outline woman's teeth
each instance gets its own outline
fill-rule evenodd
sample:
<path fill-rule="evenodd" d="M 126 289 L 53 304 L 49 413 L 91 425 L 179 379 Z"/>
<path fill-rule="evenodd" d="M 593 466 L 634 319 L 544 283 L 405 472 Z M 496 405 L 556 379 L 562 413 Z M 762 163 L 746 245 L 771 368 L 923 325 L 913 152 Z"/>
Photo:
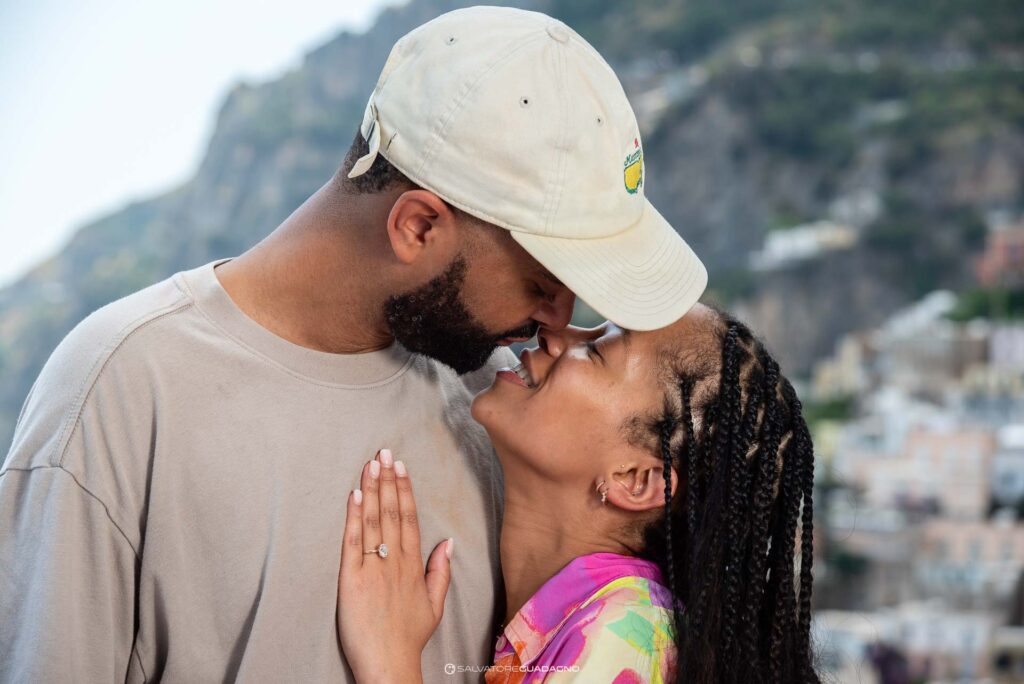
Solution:
<path fill-rule="evenodd" d="M 511 369 L 519 378 L 523 380 L 528 387 L 532 389 L 535 385 L 528 370 L 523 363 L 518 363 L 515 367 Z"/>

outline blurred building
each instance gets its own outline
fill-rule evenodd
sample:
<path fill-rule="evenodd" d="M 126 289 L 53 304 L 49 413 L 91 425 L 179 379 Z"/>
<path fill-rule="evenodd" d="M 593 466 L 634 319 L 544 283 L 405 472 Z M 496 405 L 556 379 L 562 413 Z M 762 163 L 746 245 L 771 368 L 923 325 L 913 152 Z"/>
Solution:
<path fill-rule="evenodd" d="M 1004 323 L 992 327 L 989 346 L 989 364 L 998 371 L 1003 373 L 1024 374 L 1024 324 L 1008 324 Z"/>
<path fill-rule="evenodd" d="M 992 225 L 988 234 L 985 252 L 975 261 L 975 272 L 978 282 L 984 287 L 1007 286 L 1019 286 L 1024 284 L 1024 218 L 1014 221 Z"/>
<path fill-rule="evenodd" d="M 816 257 L 826 252 L 852 247 L 857 241 L 857 232 L 851 227 L 831 221 L 823 220 L 768 232 L 762 251 L 751 254 L 750 262 L 752 269 L 761 271 L 777 269 L 792 263 Z"/>
<path fill-rule="evenodd" d="M 987 424 L 995 428 L 1019 422 L 1024 418 L 1024 324 L 1001 322 L 975 325 L 988 325 L 988 350 L 986 362 L 972 366 L 965 373 L 958 384 L 947 396 L 947 405 L 967 420 Z"/>
<path fill-rule="evenodd" d="M 895 454 L 902 449 L 907 437 L 913 430 L 927 428 L 948 429 L 958 424 L 958 415 L 947 408 L 933 402 L 914 397 L 900 389 L 887 386 L 861 396 L 862 415 L 843 426 L 838 441 L 835 461 L 836 477 L 846 480 L 854 476 L 850 468 L 854 468 L 857 460 L 874 456 L 879 457 Z"/>
<path fill-rule="evenodd" d="M 893 387 L 913 396 L 924 397 L 938 403 L 944 402 L 950 392 L 958 390 L 966 377 L 990 367 L 990 359 L 998 358 L 1002 368 L 1024 368 L 1021 333 L 1013 326 L 997 327 L 986 321 L 960 323 L 947 319 L 956 307 L 957 297 L 951 292 L 937 291 L 895 314 L 878 329 L 848 335 L 840 340 L 833 355 L 816 364 L 811 386 L 814 398 L 825 399 L 831 397 L 855 395 L 883 387 Z"/>
<path fill-rule="evenodd" d="M 1024 509 L 1024 424 L 1003 426 L 997 433 L 997 449 L 993 457 L 990 478 L 991 499 L 993 507 L 1005 507 L 1020 510 Z"/>
<path fill-rule="evenodd" d="M 964 324 L 948 320 L 947 315 L 953 311 L 958 298 L 950 292 L 941 291 L 933 293 L 889 319 L 873 338 L 878 357 L 875 373 L 887 383 L 916 395 L 929 397 L 941 402 L 950 389 L 955 387 L 970 369 L 988 363 L 990 325 L 982 320 Z"/>
<path fill-rule="evenodd" d="M 922 588 L 929 593 L 942 596 L 958 605 L 982 608 L 1006 607 L 1012 598 L 1016 583 L 1024 567 L 1024 524 L 1017 521 L 1013 515 L 1001 515 L 989 520 L 968 521 L 938 518 L 927 521 L 922 527 L 918 561 L 916 565 Z"/>
<path fill-rule="evenodd" d="M 866 503 L 872 507 L 923 511 L 942 514 L 957 519 L 980 520 L 988 513 L 991 463 L 997 443 L 991 429 L 947 425 L 912 428 L 896 452 L 862 456 L 853 460 L 843 468 L 847 482 L 860 490 Z"/>
<path fill-rule="evenodd" d="M 837 343 L 833 354 L 816 365 L 809 386 L 811 400 L 825 404 L 840 399 L 857 410 L 856 416 L 830 426 L 820 519 L 823 531 L 815 623 L 820 661 L 833 682 L 1024 682 L 1024 323 L 1010 320 L 952 320 L 960 300 L 954 293 L 938 290 L 894 314 L 877 328 L 850 333 Z M 1024 286 L 1024 220 L 992 218 L 986 251 L 976 264 L 982 286 Z M 798 257 L 799 249 L 777 242 L 772 253 L 766 244 L 764 263 Z"/>
<path fill-rule="evenodd" d="M 891 663 L 895 658 L 884 659 L 877 657 L 880 650 L 904 661 L 909 681 L 969 681 L 987 676 L 992 670 L 993 641 L 997 625 L 992 616 L 986 612 L 952 610 L 941 601 L 907 603 L 871 612 L 841 611 L 820 611 L 815 617 L 815 636 L 817 646 L 822 655 L 822 666 L 835 681 L 852 682 L 882 681 L 882 673 L 887 661 Z"/>
<path fill-rule="evenodd" d="M 891 508 L 877 508 L 864 505 L 854 496 L 834 497 L 827 513 L 828 527 L 826 535 L 829 545 L 825 564 L 816 567 L 816 577 L 833 581 L 816 584 L 819 600 L 825 600 L 830 607 L 852 610 L 870 610 L 914 600 L 919 596 L 914 573 L 915 555 L 918 535 L 906 512 Z M 828 595 L 829 587 L 838 587 Z"/>
<path fill-rule="evenodd" d="M 813 397 L 824 400 L 839 397 L 858 396 L 870 390 L 872 382 L 871 371 L 874 365 L 876 356 L 871 337 L 869 333 L 853 333 L 843 337 L 837 342 L 834 355 L 818 363 L 812 376 L 811 393 Z"/>
<path fill-rule="evenodd" d="M 1004 426 L 1020 422 L 1024 416 L 1024 375 L 1001 371 L 991 366 L 977 367 L 966 375 L 958 387 L 947 396 L 947 406 L 964 420 L 998 429 Z"/>
<path fill-rule="evenodd" d="M 858 682 L 862 684 L 882 684 L 880 677 L 875 673 L 870 658 L 869 650 L 872 645 L 880 643 L 890 631 L 887 624 L 879 625 L 869 614 L 852 611 L 822 610 L 815 613 L 812 623 L 812 635 L 818 667 L 826 676 L 823 681 Z"/>
<path fill-rule="evenodd" d="M 891 611 L 899 633 L 899 640 L 908 658 L 912 675 L 933 681 L 952 680 L 968 681 L 986 676 L 990 669 L 991 638 L 997 623 L 990 613 L 975 611 L 951 611 L 939 601 L 917 604 L 905 604 Z"/>

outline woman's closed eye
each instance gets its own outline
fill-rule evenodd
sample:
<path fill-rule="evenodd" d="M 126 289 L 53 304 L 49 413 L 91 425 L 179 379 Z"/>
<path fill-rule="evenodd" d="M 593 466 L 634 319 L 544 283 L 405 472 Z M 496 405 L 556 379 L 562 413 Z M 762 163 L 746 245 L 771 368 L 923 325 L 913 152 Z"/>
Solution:
<path fill-rule="evenodd" d="M 600 360 L 603 365 L 605 361 L 604 358 L 597 346 L 596 341 L 590 340 L 585 344 L 592 359 L 595 355 Z"/>

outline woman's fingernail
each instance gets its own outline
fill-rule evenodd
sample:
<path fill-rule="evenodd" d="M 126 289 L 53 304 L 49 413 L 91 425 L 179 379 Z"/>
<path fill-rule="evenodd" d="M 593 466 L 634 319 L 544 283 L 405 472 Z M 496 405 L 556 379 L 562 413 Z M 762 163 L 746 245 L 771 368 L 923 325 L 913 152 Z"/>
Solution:
<path fill-rule="evenodd" d="M 380 473 L 380 461 L 373 460 L 370 464 L 370 473 L 371 477 L 375 478 L 379 477 Z"/>
<path fill-rule="evenodd" d="M 449 538 L 446 546 L 445 553 L 448 559 L 451 560 L 453 555 L 454 538 Z"/>
<path fill-rule="evenodd" d="M 382 449 L 380 452 L 380 461 L 384 467 L 391 467 L 393 464 L 393 457 L 392 452 L 388 449 Z"/>
<path fill-rule="evenodd" d="M 403 477 L 407 475 L 405 464 L 400 460 L 396 460 L 394 463 L 394 468 L 397 475 Z"/>
<path fill-rule="evenodd" d="M 362 503 L 363 495 L 361 489 L 354 489 L 353 492 L 353 498 L 356 505 L 361 505 Z"/>

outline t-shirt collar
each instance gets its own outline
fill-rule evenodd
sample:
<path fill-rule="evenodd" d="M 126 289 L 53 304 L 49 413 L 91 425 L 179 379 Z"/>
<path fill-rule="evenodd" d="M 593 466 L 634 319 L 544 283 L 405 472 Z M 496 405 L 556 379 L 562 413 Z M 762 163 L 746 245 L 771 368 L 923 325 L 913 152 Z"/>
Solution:
<path fill-rule="evenodd" d="M 177 275 L 183 288 L 190 293 L 199 311 L 216 326 L 245 347 L 293 375 L 326 386 L 357 388 L 370 388 L 392 381 L 403 374 L 412 364 L 414 356 L 396 341 L 386 348 L 370 352 L 349 354 L 324 352 L 297 345 L 278 336 L 249 317 L 234 302 L 219 281 L 214 268 L 231 259 L 226 257 Z"/>

